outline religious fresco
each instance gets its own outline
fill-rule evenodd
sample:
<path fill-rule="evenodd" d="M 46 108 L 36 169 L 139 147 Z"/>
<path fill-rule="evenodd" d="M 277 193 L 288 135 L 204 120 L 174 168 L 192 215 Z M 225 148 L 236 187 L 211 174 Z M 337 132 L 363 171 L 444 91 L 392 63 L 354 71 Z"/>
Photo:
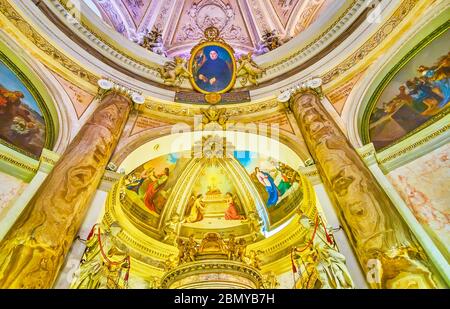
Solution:
<path fill-rule="evenodd" d="M 127 195 L 131 198 L 133 202 L 154 215 L 159 216 L 163 209 L 171 192 L 172 188 L 179 176 L 184 160 L 180 159 L 180 155 L 176 153 L 155 158 L 142 165 L 137 168 L 126 177 L 125 184 L 127 191 Z"/>
<path fill-rule="evenodd" d="M 281 220 L 291 213 L 293 209 L 299 205 L 303 197 L 302 186 L 300 179 L 300 175 L 291 167 L 272 158 L 268 158 L 249 151 L 236 151 L 234 154 L 235 158 L 239 161 L 249 174 L 258 191 L 263 199 L 269 215 L 269 219 L 272 224 Z"/>
<path fill-rule="evenodd" d="M 194 183 L 189 200 L 186 206 L 183 223 L 194 223 L 204 221 L 204 223 L 215 223 L 224 226 L 240 222 L 235 220 L 246 220 L 245 212 L 237 192 L 236 185 L 229 175 L 229 171 L 223 166 L 219 164 L 215 164 L 206 166 L 201 170 Z M 200 224 L 194 225 L 190 224 L 190 226 L 202 226 L 206 224 Z"/>
<path fill-rule="evenodd" d="M 44 118 L 36 100 L 29 90 L 16 73 L 11 70 L 5 63 L 0 62 L 0 139 L 6 142 L 10 146 L 33 156 L 38 157 L 42 151 L 45 143 L 45 123 Z"/>
<path fill-rule="evenodd" d="M 448 202 L 450 199 L 450 193 L 446 184 L 450 183 L 450 146 L 446 145 L 395 170 L 388 174 L 388 178 L 412 212 L 441 250 L 449 259 L 450 245 L 450 207 Z M 435 185 L 439 183 L 444 186 Z"/>
<path fill-rule="evenodd" d="M 450 97 L 450 55 L 447 43 L 450 39 L 450 32 L 447 31 L 421 50 L 402 67 L 393 77 L 381 93 L 370 116 L 369 123 L 369 131 L 370 139 L 377 150 L 388 146 L 434 119 L 439 117 L 447 110 Z"/>

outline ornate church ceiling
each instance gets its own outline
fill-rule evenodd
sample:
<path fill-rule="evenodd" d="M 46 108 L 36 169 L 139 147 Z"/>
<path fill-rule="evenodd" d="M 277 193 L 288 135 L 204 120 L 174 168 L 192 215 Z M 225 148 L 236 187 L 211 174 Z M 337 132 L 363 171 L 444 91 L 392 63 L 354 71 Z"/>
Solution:
<path fill-rule="evenodd" d="M 287 41 L 305 30 L 319 18 L 331 6 L 332 0 L 184 0 L 84 0 L 104 21 L 126 37 L 135 42 L 140 42 L 143 36 L 155 27 L 162 31 L 163 43 L 169 56 L 186 54 L 203 36 L 203 32 L 205 28 L 212 25 L 221 30 L 222 37 L 239 53 L 253 51 L 257 48 L 264 31 L 276 31 L 282 41 Z"/>

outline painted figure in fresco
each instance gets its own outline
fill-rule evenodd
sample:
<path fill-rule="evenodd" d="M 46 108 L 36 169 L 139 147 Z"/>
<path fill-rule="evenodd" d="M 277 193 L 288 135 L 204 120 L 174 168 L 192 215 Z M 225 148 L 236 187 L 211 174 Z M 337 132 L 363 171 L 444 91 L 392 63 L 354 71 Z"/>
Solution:
<path fill-rule="evenodd" d="M 232 64 L 219 57 L 219 50 L 223 50 L 216 47 L 211 47 L 207 46 L 203 50 L 198 57 L 197 55 L 194 65 L 194 75 L 196 83 L 201 89 L 210 92 L 217 92 L 222 90 L 228 86 L 232 78 Z"/>
<path fill-rule="evenodd" d="M 417 76 L 404 82 L 399 88 L 399 93 L 389 101 L 375 107 L 370 119 L 370 134 L 372 141 L 377 149 L 387 146 L 396 140 L 404 136 L 426 122 L 432 117 L 442 111 L 448 104 L 450 100 L 450 60 L 449 53 L 439 59 L 435 65 L 430 67 L 420 65 L 417 69 Z"/>
<path fill-rule="evenodd" d="M 203 220 L 204 216 L 204 210 L 206 206 L 204 202 L 202 200 L 203 196 L 202 194 L 198 194 L 192 206 L 189 211 L 189 214 L 187 218 L 185 218 L 185 222 L 190 223 L 198 222 L 199 221 Z"/>
<path fill-rule="evenodd" d="M 240 215 L 234 201 L 233 195 L 229 192 L 227 192 L 226 195 L 226 199 L 228 206 L 228 207 L 225 213 L 225 219 L 228 220 L 239 220 L 244 219 L 244 216 Z"/>
<path fill-rule="evenodd" d="M 139 194 L 140 187 L 141 187 L 145 180 L 150 176 L 150 172 L 154 170 L 145 170 L 140 173 L 137 173 L 137 175 L 133 175 L 129 180 L 129 182 L 126 186 L 127 189 L 133 191 L 137 194 Z"/>
<path fill-rule="evenodd" d="M 288 178 L 287 174 L 284 173 L 285 169 L 284 165 L 280 164 L 280 165 L 277 169 L 278 173 L 279 172 L 281 180 L 280 181 L 277 186 L 281 196 L 282 196 L 291 188 L 292 184 L 290 180 Z"/>
<path fill-rule="evenodd" d="M 260 170 L 258 166 L 255 169 L 255 173 L 258 180 L 261 184 L 263 184 L 268 194 L 268 199 L 266 203 L 266 205 L 268 208 L 272 206 L 277 205 L 276 204 L 278 200 L 278 190 L 276 186 L 272 177 L 267 173 Z"/>
<path fill-rule="evenodd" d="M 169 169 L 170 168 L 166 167 L 163 173 L 159 175 L 156 175 L 153 170 L 152 175 L 148 176 L 151 178 L 152 182 L 148 185 L 144 198 L 144 202 L 147 208 L 151 211 L 152 211 L 156 212 L 156 208 L 153 202 L 153 199 L 155 195 L 163 186 L 167 181 L 169 176 Z"/>
<path fill-rule="evenodd" d="M 44 143 L 43 139 L 43 135 L 39 129 L 39 125 L 29 109 L 21 102 L 25 95 L 19 91 L 11 91 L 0 86 L 0 137 L 13 144 L 29 151 L 36 155 L 38 155 Z"/>

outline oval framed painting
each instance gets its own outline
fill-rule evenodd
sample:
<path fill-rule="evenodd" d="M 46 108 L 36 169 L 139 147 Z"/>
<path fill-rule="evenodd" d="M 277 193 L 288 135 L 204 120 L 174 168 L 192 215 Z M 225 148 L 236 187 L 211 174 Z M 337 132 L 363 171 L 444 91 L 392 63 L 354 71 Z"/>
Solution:
<path fill-rule="evenodd" d="M 189 70 L 193 76 L 190 79 L 194 89 L 204 94 L 215 93 L 224 93 L 228 91 L 234 86 L 236 79 L 236 63 L 233 50 L 230 46 L 225 43 L 214 41 L 202 43 L 194 47 L 191 52 L 191 57 L 189 61 Z"/>

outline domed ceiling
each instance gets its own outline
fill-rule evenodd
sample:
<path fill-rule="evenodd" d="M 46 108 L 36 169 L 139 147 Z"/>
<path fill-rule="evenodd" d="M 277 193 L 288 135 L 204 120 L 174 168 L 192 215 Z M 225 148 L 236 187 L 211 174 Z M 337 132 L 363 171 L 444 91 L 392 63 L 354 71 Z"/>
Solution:
<path fill-rule="evenodd" d="M 162 30 L 163 44 L 169 57 L 188 54 L 190 50 L 203 36 L 203 30 L 209 26 L 216 26 L 221 32 L 221 36 L 239 53 L 259 50 L 258 45 L 264 32 L 275 30 L 282 42 L 286 41 L 304 31 L 320 17 L 331 5 L 336 6 L 331 0 L 246 0 L 242 1 L 234 0 L 135 0 L 84 0 L 104 21 L 126 37 L 135 42 L 142 42 L 143 36 L 151 30 L 156 28 Z M 346 1 L 341 1 L 343 5 Z"/>

